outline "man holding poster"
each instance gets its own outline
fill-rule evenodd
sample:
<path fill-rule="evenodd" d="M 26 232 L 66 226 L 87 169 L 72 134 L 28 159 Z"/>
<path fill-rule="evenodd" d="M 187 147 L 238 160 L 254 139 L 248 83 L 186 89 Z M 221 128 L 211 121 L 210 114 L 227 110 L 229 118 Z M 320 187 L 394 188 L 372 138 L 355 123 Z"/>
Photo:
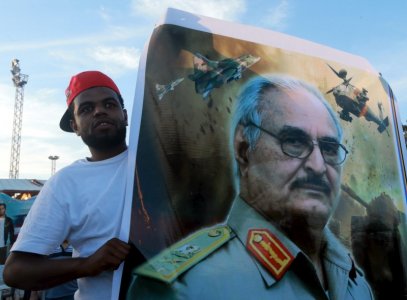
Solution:
<path fill-rule="evenodd" d="M 62 169 L 47 181 L 29 212 L 4 268 L 4 280 L 7 285 L 26 290 L 43 290 L 78 278 L 78 288 L 74 299 L 111 299 L 113 271 L 118 268 L 130 251 L 130 246 L 118 238 L 123 211 L 126 181 L 122 175 L 126 173 L 128 152 L 126 141 L 127 114 L 120 91 L 111 78 L 98 71 L 85 71 L 73 76 L 66 91 L 67 109 L 60 122 L 61 129 L 80 136 L 89 149 L 91 156 L 77 161 Z M 62 260 L 56 260 L 47 256 L 66 239 L 73 247 L 73 256 Z"/>
<path fill-rule="evenodd" d="M 175 245 L 135 271 L 136 275 L 129 292 L 129 298 L 135 295 L 148 298 L 206 299 L 373 299 L 372 293 L 362 273 L 356 266 L 345 247 L 337 240 L 327 226 L 328 222 L 338 203 L 342 169 L 348 150 L 341 144 L 342 130 L 333 110 L 318 90 L 303 81 L 287 77 L 275 76 L 263 77 L 259 76 L 249 82 L 240 94 L 232 126 L 233 148 L 240 185 L 239 195 L 235 200 L 227 221 L 228 227 L 221 226 L 201 231 Z M 164 284 L 146 277 L 152 277 L 172 284 Z M 174 272 L 164 274 L 171 266 Z M 223 240 L 218 236 L 226 236 Z"/>

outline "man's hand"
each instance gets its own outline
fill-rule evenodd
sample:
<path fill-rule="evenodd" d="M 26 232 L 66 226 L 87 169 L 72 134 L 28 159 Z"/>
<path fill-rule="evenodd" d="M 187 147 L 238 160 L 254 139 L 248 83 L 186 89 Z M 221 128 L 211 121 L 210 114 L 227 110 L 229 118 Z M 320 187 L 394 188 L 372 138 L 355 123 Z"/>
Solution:
<path fill-rule="evenodd" d="M 25 252 L 16 251 L 11 253 L 6 262 L 3 274 L 5 283 L 10 286 L 26 290 L 40 290 L 49 288 L 77 278 L 97 275 L 104 271 L 114 271 L 126 257 L 130 251 L 130 246 L 126 243 L 115 238 L 113 238 L 100 247 L 95 253 L 86 258 L 80 257 L 76 258 L 56 259 L 51 259 L 46 256 Z"/>
<path fill-rule="evenodd" d="M 126 243 L 116 238 L 113 238 L 107 242 L 102 246 L 93 254 L 86 258 L 83 264 L 83 268 L 85 276 L 95 276 L 104 271 L 111 271 L 116 270 L 129 253 L 130 251 L 130 246 Z"/>

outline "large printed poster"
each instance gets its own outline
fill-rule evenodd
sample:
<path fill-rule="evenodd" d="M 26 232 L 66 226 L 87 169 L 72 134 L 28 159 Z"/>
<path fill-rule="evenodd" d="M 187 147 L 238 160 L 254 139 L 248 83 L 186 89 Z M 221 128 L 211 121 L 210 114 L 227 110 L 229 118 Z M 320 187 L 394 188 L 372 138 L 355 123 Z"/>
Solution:
<path fill-rule="evenodd" d="M 361 299 L 405 299 L 407 294 L 406 279 L 406 181 L 403 154 L 406 148 L 401 143 L 395 100 L 389 87 L 381 76 L 365 59 L 312 43 L 265 30 L 202 17 L 170 9 L 161 23 L 157 25 L 146 48 L 140 68 L 130 138 L 130 182 L 134 187 L 128 191 L 128 208 L 122 232 L 135 248 L 125 265 L 120 291 L 120 298 L 135 298 L 240 299 L 290 296 L 314 299 L 339 299 L 348 295 Z"/>

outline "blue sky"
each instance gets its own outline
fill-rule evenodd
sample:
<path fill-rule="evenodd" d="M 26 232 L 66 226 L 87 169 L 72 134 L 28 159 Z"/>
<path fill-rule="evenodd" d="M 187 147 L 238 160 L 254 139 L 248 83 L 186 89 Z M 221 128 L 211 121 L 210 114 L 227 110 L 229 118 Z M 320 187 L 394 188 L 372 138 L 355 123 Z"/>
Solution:
<path fill-rule="evenodd" d="M 48 155 L 58 155 L 57 169 L 89 154 L 87 148 L 76 135 L 62 132 L 59 128 L 59 120 L 66 108 L 64 91 L 72 75 L 85 70 L 100 70 L 110 75 L 120 88 L 130 115 L 134 94 L 140 54 L 157 21 L 168 6 L 177 8 L 203 15 L 274 30 L 364 57 L 379 71 L 390 84 L 397 98 L 402 122 L 407 122 L 407 0 L 386 1 L 348 0 L 337 1 L 315 0 L 209 0 L 205 1 L 175 0 L 171 1 L 139 0 L 102 1 L 54 0 L 19 1 L 5 0 L 0 2 L 0 116 L 1 120 L 0 143 L 0 178 L 8 178 L 15 90 L 11 80 L 11 60 L 18 57 L 23 74 L 29 74 L 29 80 L 25 88 L 25 93 L 20 161 L 20 178 L 48 179 L 52 168 Z"/>

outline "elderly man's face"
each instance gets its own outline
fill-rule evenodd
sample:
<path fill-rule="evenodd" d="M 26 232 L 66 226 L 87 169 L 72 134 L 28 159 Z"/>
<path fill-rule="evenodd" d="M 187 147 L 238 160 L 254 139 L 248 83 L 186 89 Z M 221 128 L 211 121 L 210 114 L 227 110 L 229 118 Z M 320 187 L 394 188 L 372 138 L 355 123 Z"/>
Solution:
<path fill-rule="evenodd" d="M 236 158 L 239 164 L 241 175 L 242 197 L 266 217 L 278 223 L 283 227 L 298 222 L 314 223 L 315 227 L 324 227 L 336 204 L 340 183 L 341 167 L 325 163 L 318 145 L 314 145 L 312 153 L 304 159 L 290 157 L 283 153 L 279 140 L 265 133 L 262 133 L 254 149 L 250 151 L 237 150 Z M 335 140 L 339 142 L 337 129 L 325 106 L 313 94 L 301 89 L 296 91 L 270 92 L 266 93 L 262 108 L 262 127 L 274 133 L 279 137 L 284 136 L 297 135 L 308 136 L 315 141 L 323 139 Z M 241 127 L 237 132 L 235 143 L 235 150 L 239 139 Z M 271 106 L 267 100 L 273 97 L 277 101 Z"/>

